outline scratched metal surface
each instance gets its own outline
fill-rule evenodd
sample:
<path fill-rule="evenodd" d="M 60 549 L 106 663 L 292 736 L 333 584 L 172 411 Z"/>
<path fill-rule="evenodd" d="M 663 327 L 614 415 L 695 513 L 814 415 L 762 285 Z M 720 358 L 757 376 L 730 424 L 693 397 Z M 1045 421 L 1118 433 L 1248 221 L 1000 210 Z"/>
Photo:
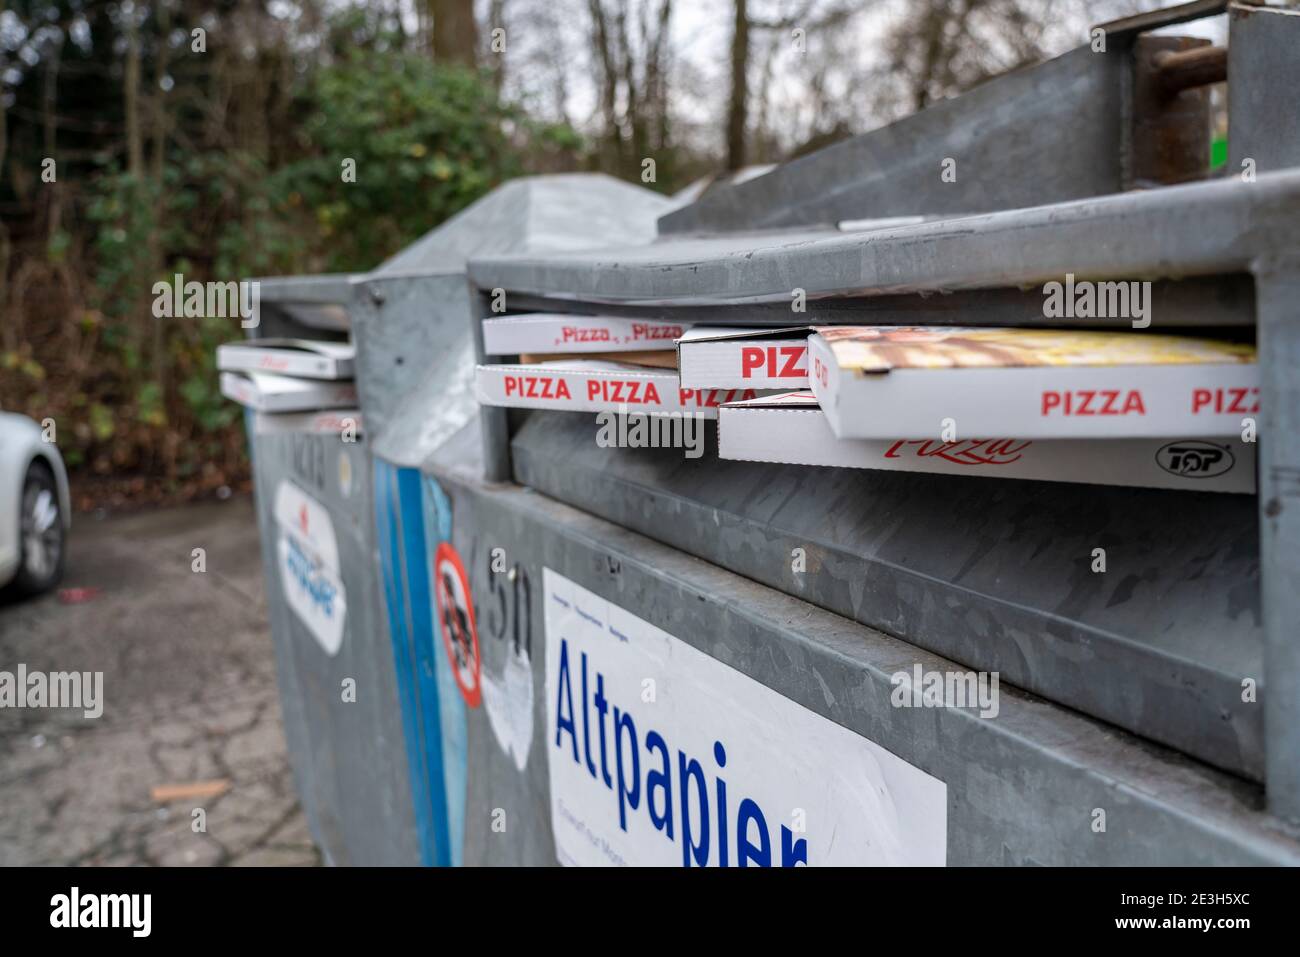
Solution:
<path fill-rule="evenodd" d="M 1251 158 L 1258 172 L 1294 168 L 1300 165 L 1300 113 L 1294 92 L 1300 85 L 1300 8 L 1263 8 L 1234 3 L 1229 9 L 1229 41 L 1232 52 L 1228 65 L 1228 91 L 1230 122 L 1228 173 L 1234 176 L 1242 171 L 1242 160 Z"/>
<path fill-rule="evenodd" d="M 703 459 L 685 460 L 680 450 L 599 448 L 591 415 L 558 412 L 531 414 L 511 442 L 516 481 L 750 578 L 980 670 L 996 670 L 1021 687 L 1252 778 L 1263 776 L 1263 731 L 1260 706 L 1241 702 L 1241 680 L 1262 675 L 1258 530 L 1254 497 L 736 462 L 717 459 L 712 432 Z M 792 548 L 806 548 L 808 572 L 791 572 Z M 1107 572 L 1091 572 L 1092 550 L 1106 548 Z"/>
<path fill-rule="evenodd" d="M 1296 640 L 1300 608 L 1300 422 L 1296 416 L 1300 405 L 1300 333 L 1296 305 L 1300 298 L 1300 217 L 1294 217 L 1293 231 L 1266 250 L 1257 268 L 1262 407 L 1259 511 L 1261 520 L 1262 590 L 1265 612 L 1265 664 L 1272 693 L 1265 699 L 1266 759 L 1269 806 L 1275 813 L 1300 824 L 1300 652 Z M 1300 167 L 1300 112 L 1295 101 L 1300 80 L 1300 9 L 1230 6 L 1229 108 L 1230 115 L 1228 175 L 1237 175 L 1248 157 L 1260 171 Z"/>
<path fill-rule="evenodd" d="M 296 784 L 314 837 L 329 863 L 340 865 L 418 865 L 419 853 L 393 659 L 375 572 L 372 478 L 364 442 L 346 446 L 334 435 L 250 435 L 271 630 L 286 737 Z M 347 604 L 344 636 L 337 654 L 329 656 L 287 604 L 281 579 L 274 508 L 276 492 L 281 480 L 291 480 L 331 513 Z M 350 457 L 350 487 L 346 493 L 340 485 L 338 456 Z M 342 701 L 343 679 L 356 681 L 356 701 Z"/>
<path fill-rule="evenodd" d="M 470 261 L 469 276 L 480 289 L 502 288 L 512 293 L 604 302 L 703 305 L 742 302 L 790 302 L 791 291 L 801 287 L 811 297 L 1035 286 L 1071 273 L 1082 279 L 1155 279 L 1251 272 L 1258 256 L 1295 243 L 1300 219 L 1300 169 L 1262 172 L 1253 183 L 1233 178 L 885 228 L 863 233 L 842 233 L 826 230 L 662 239 L 647 246 L 560 255 L 486 258 Z M 1157 326 L 1171 317 L 1154 317 Z"/>
<path fill-rule="evenodd" d="M 891 124 L 800 157 L 748 181 L 711 190 L 698 201 L 660 219 L 661 234 L 748 230 L 929 213 L 957 214 L 1037 205 L 1121 190 L 1120 110 L 1129 57 L 1125 44 L 1114 43 L 1102 54 L 1082 46 L 1048 62 L 997 77 L 958 98 L 940 102 Z M 1069 116 L 1070 136 L 1060 136 L 1060 118 Z M 955 177 L 942 178 L 942 162 L 947 159 Z"/>
<path fill-rule="evenodd" d="M 1300 845 L 1263 811 L 1261 789 L 1107 725 L 1003 685 L 1000 714 L 989 720 L 963 709 L 914 710 L 890 706 L 890 675 L 919 663 L 927 670 L 954 667 L 942 658 L 524 487 L 483 483 L 476 425 L 471 425 L 439 450 L 427 467 L 453 502 L 456 547 L 464 556 L 498 546 L 537 584 L 546 566 L 832 721 L 870 739 L 944 782 L 948 789 L 948 864 L 1088 865 L 1300 863 Z M 512 824 L 503 832 L 493 832 L 488 812 L 466 816 L 465 862 L 553 864 L 547 748 L 543 609 L 536 599 L 531 604 L 532 734 L 522 774 L 497 744 L 481 707 L 469 713 L 469 808 L 504 808 Z M 493 607 L 485 575 L 473 575 L 471 584 L 476 608 Z M 485 668 L 506 646 L 481 635 Z M 1090 825 L 1095 807 L 1109 812 L 1106 833 L 1094 833 Z M 723 524 L 706 529 L 713 538 L 740 539 Z"/>

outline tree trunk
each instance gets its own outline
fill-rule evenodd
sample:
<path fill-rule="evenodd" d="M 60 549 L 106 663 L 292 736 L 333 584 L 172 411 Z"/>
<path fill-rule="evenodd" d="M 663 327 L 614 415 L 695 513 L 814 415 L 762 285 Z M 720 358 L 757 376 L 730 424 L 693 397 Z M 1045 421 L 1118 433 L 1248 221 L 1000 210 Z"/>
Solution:
<path fill-rule="evenodd" d="M 165 158 L 168 129 L 168 118 L 166 102 L 167 92 L 162 86 L 169 69 L 170 55 L 171 14 L 167 2 L 159 2 L 156 7 L 157 13 L 159 41 L 155 67 L 155 80 L 153 94 L 154 111 L 153 137 L 151 163 L 151 176 L 157 184 L 161 185 Z"/>
<path fill-rule="evenodd" d="M 639 87 L 636 71 L 636 54 L 632 46 L 628 17 L 627 0 L 622 0 L 616 20 L 617 40 L 619 46 L 625 101 L 625 115 L 630 136 L 630 153 L 626 167 L 620 168 L 615 175 L 622 177 L 639 174 L 641 162 L 647 157 L 646 146 L 646 128 L 642 92 Z"/>
<path fill-rule="evenodd" d="M 432 21 L 433 39 L 433 53 L 435 62 L 446 64 L 456 64 L 472 68 L 477 65 L 477 25 L 474 17 L 473 0 L 429 0 L 428 6 Z"/>
<path fill-rule="evenodd" d="M 141 59 L 138 26 L 134 9 L 125 19 L 127 38 L 127 51 L 124 81 L 124 101 L 127 143 L 128 171 L 132 177 L 138 179 L 144 175 L 143 145 L 139 109 L 141 74 Z"/>
<path fill-rule="evenodd" d="M 648 47 L 644 97 L 652 113 L 652 128 L 651 149 L 657 152 L 664 151 L 668 145 L 667 51 L 669 44 L 669 33 L 671 18 L 671 0 L 662 0 L 657 20 L 657 27 L 652 41 Z"/>
<path fill-rule="evenodd" d="M 507 0 L 491 0 L 488 15 L 488 31 L 489 35 L 488 60 L 492 69 L 492 82 L 495 90 L 499 96 L 505 82 L 506 70 L 506 59 L 508 48 L 499 51 L 493 51 L 490 46 L 493 31 L 499 29 L 505 31 L 505 13 Z"/>
<path fill-rule="evenodd" d="M 617 91 L 619 75 L 615 65 L 609 26 L 601 0 L 589 0 L 589 9 L 592 20 L 592 37 L 601 69 L 601 88 L 600 101 L 605 130 L 606 153 L 605 170 L 620 170 L 623 166 L 623 144 L 617 109 Z"/>
<path fill-rule="evenodd" d="M 747 10 L 747 0 L 735 0 L 735 15 L 731 55 L 732 81 L 727 127 L 727 157 L 728 169 L 734 171 L 741 169 L 746 164 L 746 138 L 748 89 L 747 76 L 749 49 L 749 20 Z"/>

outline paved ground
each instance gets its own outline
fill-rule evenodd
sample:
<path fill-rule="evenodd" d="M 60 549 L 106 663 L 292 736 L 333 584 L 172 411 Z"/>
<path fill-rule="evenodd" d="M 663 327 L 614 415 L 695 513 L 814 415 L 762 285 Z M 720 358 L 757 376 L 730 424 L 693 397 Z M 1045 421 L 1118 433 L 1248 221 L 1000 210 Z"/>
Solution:
<path fill-rule="evenodd" d="M 225 503 L 164 510 L 99 521 L 85 514 L 75 521 L 64 586 L 101 589 L 96 600 L 66 605 L 56 595 L 0 608 L 0 670 L 104 671 L 104 706 L 100 719 L 86 719 L 81 711 L 0 708 L 0 865 L 61 864 L 316 864 L 320 862 L 296 799 L 282 732 L 255 519 L 248 498 Z M 159 803 L 150 798 L 151 787 L 228 779 L 232 788 L 221 797 Z M 191 549 L 206 548 L 207 572 L 192 572 Z M 192 826 L 197 806 L 206 813 L 206 833 L 196 833 Z"/>

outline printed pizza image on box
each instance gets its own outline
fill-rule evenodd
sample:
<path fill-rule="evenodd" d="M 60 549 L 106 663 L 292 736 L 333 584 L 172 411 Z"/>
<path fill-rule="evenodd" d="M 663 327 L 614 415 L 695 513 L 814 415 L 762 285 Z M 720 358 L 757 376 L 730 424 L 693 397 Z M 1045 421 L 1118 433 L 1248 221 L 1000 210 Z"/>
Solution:
<path fill-rule="evenodd" d="M 707 418 L 716 418 L 717 408 L 725 402 L 754 398 L 759 394 L 753 389 L 691 389 L 680 386 L 676 372 L 614 362 L 587 360 L 570 360 L 535 364 L 481 365 L 476 368 L 475 383 L 476 398 L 483 405 L 576 411 L 606 411 L 652 414 L 695 413 Z"/>
<path fill-rule="evenodd" d="M 812 387 L 836 436 L 864 438 L 923 438 L 1015 435 L 1024 438 L 1091 438 L 1207 436 L 1238 436 L 1258 413 L 1259 383 L 1253 345 L 1142 332 L 900 327 L 820 327 L 809 341 Z"/>
<path fill-rule="evenodd" d="M 807 339 L 814 329 L 803 326 L 774 329 L 748 329 L 696 327 L 677 340 L 678 366 L 683 387 L 704 388 L 806 389 L 809 385 Z"/>
<path fill-rule="evenodd" d="M 1037 480 L 1251 494 L 1256 490 L 1256 444 L 1234 439 L 1143 439 L 1045 440 L 991 437 L 944 441 L 940 439 L 860 439 L 836 437 L 814 394 L 806 391 L 730 403 L 719 409 L 719 458 L 748 461 Z"/>
<path fill-rule="evenodd" d="M 628 351 L 673 349 L 673 341 L 682 336 L 689 327 L 683 323 L 601 316 L 537 313 L 488 318 L 483 321 L 484 348 L 488 355 L 516 355 L 526 353 L 602 353 Z"/>

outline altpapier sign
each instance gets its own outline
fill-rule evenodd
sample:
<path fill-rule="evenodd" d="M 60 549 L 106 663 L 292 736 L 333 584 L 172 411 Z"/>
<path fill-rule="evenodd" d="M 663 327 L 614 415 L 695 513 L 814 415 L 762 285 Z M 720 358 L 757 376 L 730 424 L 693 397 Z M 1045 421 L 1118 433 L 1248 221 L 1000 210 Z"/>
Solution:
<path fill-rule="evenodd" d="M 274 512 L 278 531 L 277 544 L 280 578 L 287 603 L 328 655 L 337 654 L 342 642 L 346 617 L 346 593 L 341 577 L 336 537 L 329 514 L 323 506 L 292 482 L 284 479 L 277 489 Z"/>
<path fill-rule="evenodd" d="M 836 865 L 943 865 L 946 860 L 946 785 L 869 740 L 817 714 L 551 570 L 544 569 L 547 735 L 552 823 L 559 861 L 577 865 L 751 866 Z"/>

